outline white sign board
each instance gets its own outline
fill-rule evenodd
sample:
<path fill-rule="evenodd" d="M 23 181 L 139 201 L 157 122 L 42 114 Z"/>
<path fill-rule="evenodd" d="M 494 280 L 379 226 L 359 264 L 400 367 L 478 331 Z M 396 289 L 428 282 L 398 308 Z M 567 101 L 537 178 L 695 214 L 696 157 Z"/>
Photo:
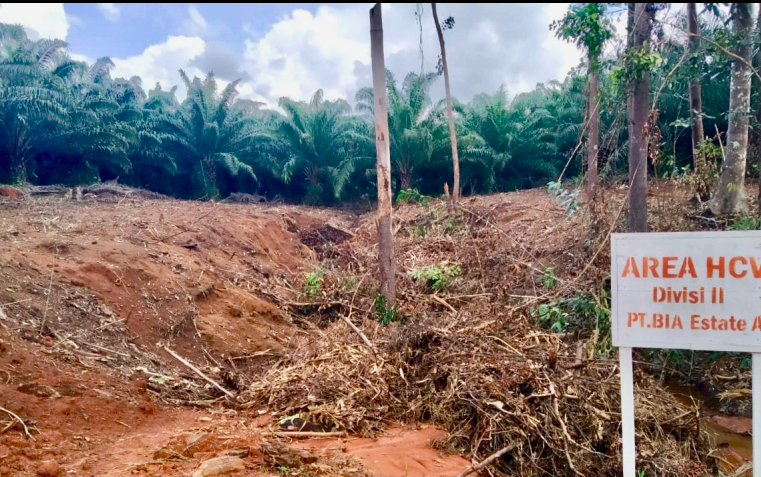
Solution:
<path fill-rule="evenodd" d="M 761 436 L 761 418 L 755 418 L 756 411 L 761 409 L 761 392 L 755 392 L 756 383 L 761 383 L 761 231 L 740 232 L 701 232 L 633 234 L 611 234 L 611 312 L 613 344 L 619 348 L 621 387 L 623 462 L 623 477 L 636 477 L 632 347 L 752 352 L 753 414 L 753 477 L 761 477 Z"/>
<path fill-rule="evenodd" d="M 761 352 L 761 232 L 717 232 L 622 234 L 612 234 L 611 278 L 612 292 L 612 337 L 614 346 L 725 351 Z"/>

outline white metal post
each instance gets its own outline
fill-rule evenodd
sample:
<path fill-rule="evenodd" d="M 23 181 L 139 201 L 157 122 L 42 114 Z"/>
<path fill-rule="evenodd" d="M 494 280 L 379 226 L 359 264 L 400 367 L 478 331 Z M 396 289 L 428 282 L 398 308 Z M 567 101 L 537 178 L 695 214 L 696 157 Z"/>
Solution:
<path fill-rule="evenodd" d="M 761 353 L 752 353 L 752 360 L 752 443 L 753 477 L 761 477 Z"/>
<path fill-rule="evenodd" d="M 623 457 L 623 477 L 636 477 L 636 472 L 635 425 L 634 410 L 633 372 L 632 351 L 632 347 L 619 347 L 621 390 L 622 445 Z"/>

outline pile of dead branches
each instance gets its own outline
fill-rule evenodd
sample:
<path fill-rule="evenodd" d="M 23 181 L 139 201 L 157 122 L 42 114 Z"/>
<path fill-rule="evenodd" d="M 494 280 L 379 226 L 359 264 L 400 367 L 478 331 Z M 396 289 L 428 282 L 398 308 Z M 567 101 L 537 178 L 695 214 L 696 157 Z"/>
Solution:
<path fill-rule="evenodd" d="M 451 434 L 439 446 L 480 460 L 501 449 L 509 449 L 494 466 L 505 475 L 618 475 L 621 464 L 619 375 L 613 362 L 597 360 L 579 362 L 555 334 L 528 329 L 522 321 L 503 316 L 485 326 L 472 326 L 471 317 L 460 316 L 434 322 L 423 321 L 401 327 L 387 327 L 377 341 L 381 343 L 375 353 L 360 342 L 343 322 L 337 322 L 323 337 L 308 340 L 251 386 L 246 394 L 248 408 L 264 406 L 280 411 L 280 418 L 298 415 L 303 422 L 317 424 L 327 431 L 344 430 L 370 436 L 397 421 L 428 421 L 444 427 Z M 703 475 L 705 468 L 699 463 L 707 445 L 697 422 L 697 411 L 683 406 L 669 394 L 665 394 L 647 375 L 640 375 L 636 389 L 640 468 L 650 468 L 657 475 Z"/>
<path fill-rule="evenodd" d="M 307 244 L 321 247 L 322 266 L 326 272 L 320 296 L 311 298 L 313 305 L 299 303 L 299 320 L 313 323 L 313 330 L 244 393 L 247 408 L 275 410 L 282 419 L 295 417 L 325 431 L 341 430 L 372 436 L 395 422 L 430 422 L 446 428 L 450 435 L 437 445 L 479 461 L 500 452 L 489 468 L 493 475 L 619 475 L 621 466 L 620 381 L 615 354 L 600 351 L 599 341 L 607 332 L 602 319 L 565 332 L 552 332 L 538 323 L 534 311 L 537 306 L 582 294 L 593 297 L 604 288 L 609 268 L 608 234 L 621 228 L 623 199 L 604 204 L 595 221 L 587 209 L 573 214 L 537 191 L 465 202 L 456 214 L 447 213 L 443 206 L 401 208 L 396 215 L 395 239 L 401 271 L 397 285 L 400 300 L 388 327 L 377 323 L 390 315 L 377 305 L 375 231 L 369 219 L 351 239 Z M 706 476 L 709 449 L 705 433 L 700 429 L 697 410 L 686 408 L 645 373 L 638 373 L 636 389 L 638 467 L 652 475 Z M 590 233 L 590 223 L 596 224 L 597 232 Z"/>

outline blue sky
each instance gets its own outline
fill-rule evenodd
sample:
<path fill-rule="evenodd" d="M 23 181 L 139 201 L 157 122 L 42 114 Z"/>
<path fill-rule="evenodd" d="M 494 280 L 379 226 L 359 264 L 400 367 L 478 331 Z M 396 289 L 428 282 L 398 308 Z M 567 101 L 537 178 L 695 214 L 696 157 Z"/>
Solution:
<path fill-rule="evenodd" d="M 121 57 L 136 55 L 143 51 L 148 45 L 160 43 L 170 34 L 185 35 L 199 32 L 193 28 L 193 21 L 188 14 L 189 4 L 156 3 L 152 4 L 115 4 L 111 7 L 101 7 L 105 4 L 63 3 L 66 14 L 75 19 L 66 39 L 74 49 L 90 57 L 114 56 Z M 254 35 L 261 35 L 274 23 L 296 9 L 303 9 L 314 13 L 320 4 L 292 3 L 274 4 L 228 3 L 210 4 L 191 4 L 212 29 L 207 35 L 237 47 L 242 54 L 244 40 Z"/>
<path fill-rule="evenodd" d="M 178 71 L 181 67 L 192 77 L 213 70 L 222 83 L 242 78 L 239 90 L 242 96 L 274 104 L 281 95 L 307 100 L 318 88 L 322 88 L 327 98 L 343 97 L 350 100 L 358 88 L 370 86 L 369 3 L 345 4 L 47 4 L 5 4 L 0 5 L 0 22 L 22 23 L 32 38 L 55 37 L 68 41 L 73 58 L 91 61 L 103 56 L 111 57 L 116 66 L 112 72 L 113 77 L 140 75 L 147 90 L 159 81 L 164 87 L 181 84 Z M 455 29 L 445 32 L 454 96 L 467 102 L 478 92 L 493 92 L 503 83 L 512 94 L 532 89 L 538 83 L 563 78 L 578 62 L 580 55 L 574 46 L 556 39 L 549 30 L 550 22 L 563 16 L 568 4 L 439 4 L 439 18 L 455 17 Z M 386 64 L 401 81 L 408 71 L 434 70 L 439 52 L 429 4 L 423 4 L 422 33 L 415 17 L 415 4 L 383 4 Z M 432 91 L 434 98 L 443 96 L 443 80 L 439 80 Z M 422 58 L 420 48 L 421 34 L 423 46 Z"/>

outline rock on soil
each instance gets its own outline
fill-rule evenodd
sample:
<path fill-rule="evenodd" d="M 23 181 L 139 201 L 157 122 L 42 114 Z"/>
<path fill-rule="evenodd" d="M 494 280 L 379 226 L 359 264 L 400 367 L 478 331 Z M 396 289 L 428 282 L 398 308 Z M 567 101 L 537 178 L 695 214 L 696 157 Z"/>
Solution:
<path fill-rule="evenodd" d="M 58 464 L 54 461 L 50 461 L 44 463 L 39 466 L 37 473 L 39 477 L 58 477 L 60 474 L 60 468 Z"/>
<path fill-rule="evenodd" d="M 192 477 L 208 477 L 227 474 L 236 471 L 245 469 L 245 463 L 241 458 L 232 456 L 222 456 L 204 461 L 192 475 Z"/>
<path fill-rule="evenodd" d="M 714 423 L 731 432 L 739 434 L 750 435 L 752 427 L 752 419 L 743 417 L 729 416 L 713 416 L 709 419 Z"/>

